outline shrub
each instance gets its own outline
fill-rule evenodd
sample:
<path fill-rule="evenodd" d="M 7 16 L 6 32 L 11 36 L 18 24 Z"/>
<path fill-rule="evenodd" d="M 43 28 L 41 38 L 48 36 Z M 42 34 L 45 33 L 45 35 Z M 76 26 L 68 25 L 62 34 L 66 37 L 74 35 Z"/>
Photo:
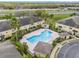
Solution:
<path fill-rule="evenodd" d="M 57 43 L 56 41 L 53 41 L 52 46 L 55 47 Z"/>
<path fill-rule="evenodd" d="M 53 47 L 54 47 L 58 44 L 56 43 L 60 43 L 62 40 L 59 38 L 58 38 L 52 42 Z"/>
<path fill-rule="evenodd" d="M 43 28 L 42 27 L 42 25 L 37 25 L 37 29 Z"/>

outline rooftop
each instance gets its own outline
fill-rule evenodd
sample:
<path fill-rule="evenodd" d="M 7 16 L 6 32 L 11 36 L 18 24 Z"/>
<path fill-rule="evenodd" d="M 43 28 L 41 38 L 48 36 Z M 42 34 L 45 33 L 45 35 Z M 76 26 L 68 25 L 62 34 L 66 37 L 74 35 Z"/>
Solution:
<path fill-rule="evenodd" d="M 10 22 L 5 20 L 6 21 L 0 21 L 0 32 L 11 29 Z"/>
<path fill-rule="evenodd" d="M 60 24 L 63 24 L 69 26 L 79 28 L 79 16 L 72 16 L 74 17 L 66 18 L 65 20 L 61 20 L 57 22 Z"/>
<path fill-rule="evenodd" d="M 21 58 L 22 57 L 18 51 L 13 44 L 10 43 L 10 41 L 6 41 L 0 44 L 0 58 Z"/>
<path fill-rule="evenodd" d="M 34 23 L 35 22 L 41 21 L 43 20 L 36 17 L 31 16 L 27 16 L 25 17 L 23 19 L 23 17 L 17 20 L 21 21 L 20 22 L 21 27 L 22 26 L 27 25 L 31 23 L 31 21 L 32 19 Z M 3 20 L 5 21 L 1 20 L 3 21 L 0 20 L 0 32 L 11 29 L 11 23 L 7 20 Z"/>
<path fill-rule="evenodd" d="M 22 26 L 27 25 L 31 23 L 31 21 L 35 22 L 42 21 L 42 19 L 32 16 L 27 16 L 23 18 L 18 19 L 20 20 L 21 27 Z"/>
<path fill-rule="evenodd" d="M 62 37 L 71 35 L 67 32 L 61 32 L 63 33 L 60 33 L 58 34 Z"/>
<path fill-rule="evenodd" d="M 41 42 L 42 41 L 38 42 L 38 43 L 34 49 L 35 53 L 38 53 L 36 52 L 43 54 L 48 55 L 46 54 L 50 55 L 52 49 L 52 45 L 48 44 L 49 43 Z"/>

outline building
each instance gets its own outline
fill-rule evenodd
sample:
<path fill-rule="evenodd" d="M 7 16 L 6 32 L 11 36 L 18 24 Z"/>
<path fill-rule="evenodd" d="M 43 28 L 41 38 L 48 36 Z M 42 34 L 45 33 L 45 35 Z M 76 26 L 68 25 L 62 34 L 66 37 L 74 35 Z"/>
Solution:
<path fill-rule="evenodd" d="M 63 39 L 69 39 L 71 35 L 67 32 L 61 32 L 63 33 L 59 33 L 60 38 Z"/>
<path fill-rule="evenodd" d="M 79 7 L 67 7 L 68 10 L 79 10 Z"/>
<path fill-rule="evenodd" d="M 52 45 L 44 42 L 39 41 L 35 47 L 34 49 L 34 53 L 35 55 L 43 57 L 50 56 L 52 49 Z"/>
<path fill-rule="evenodd" d="M 79 33 L 78 31 L 75 35 L 78 39 L 79 37 Z"/>
<path fill-rule="evenodd" d="M 79 32 L 79 16 L 74 16 L 67 18 L 63 20 L 61 20 L 56 23 L 56 27 L 57 27 L 62 30 L 65 31 L 70 32 L 68 33 L 73 32 L 74 33 L 75 32 Z"/>
<path fill-rule="evenodd" d="M 39 24 L 42 25 L 44 24 L 44 20 L 41 19 L 33 16 L 27 16 L 25 17 L 21 17 L 20 19 L 16 19 L 20 22 L 21 28 L 20 26 L 20 30 L 29 29 L 31 27 L 39 25 Z M 12 32 L 13 33 L 17 31 L 15 29 L 11 29 L 11 22 L 8 20 L 0 20 L 0 35 L 4 35 L 4 39 L 5 38 L 12 36 Z M 31 21 L 33 21 L 33 24 L 31 24 Z"/>
<path fill-rule="evenodd" d="M 1 43 L 0 46 L 0 58 L 22 58 L 21 54 L 20 53 L 12 43 L 8 40 L 6 41 Z"/>

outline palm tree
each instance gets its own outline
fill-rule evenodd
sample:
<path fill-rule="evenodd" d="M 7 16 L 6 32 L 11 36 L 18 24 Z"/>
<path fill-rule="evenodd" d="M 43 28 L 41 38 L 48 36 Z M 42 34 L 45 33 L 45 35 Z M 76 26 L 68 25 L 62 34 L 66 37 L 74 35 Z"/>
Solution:
<path fill-rule="evenodd" d="M 29 29 L 31 32 L 32 28 L 30 27 L 33 27 L 34 23 L 34 20 L 32 19 L 31 18 L 30 23 Z M 31 28 L 31 29 L 30 30 L 30 28 Z"/>
<path fill-rule="evenodd" d="M 31 26 L 32 25 L 34 25 L 34 20 L 32 18 L 30 21 Z"/>
<path fill-rule="evenodd" d="M 48 23 L 49 15 L 47 10 L 39 10 L 38 12 L 38 16 L 43 19 L 44 19 L 45 23 Z"/>
<path fill-rule="evenodd" d="M 19 22 L 16 18 L 17 17 L 12 17 L 11 20 L 11 25 L 12 29 L 15 29 L 16 30 L 15 34 L 16 42 L 18 40 L 18 36 L 19 30 L 20 27 Z"/>
<path fill-rule="evenodd" d="M 39 10 L 35 12 L 37 13 L 36 16 L 37 16 L 43 19 L 44 19 L 46 24 L 50 24 L 48 25 L 50 26 L 52 30 L 56 30 L 55 26 L 56 22 L 53 18 L 55 16 L 52 14 L 48 14 L 48 11 L 46 10 Z"/>
<path fill-rule="evenodd" d="M 44 19 L 44 17 L 45 19 L 48 14 L 47 10 L 36 10 L 34 16 L 36 16 Z"/>
<path fill-rule="evenodd" d="M 55 27 L 55 20 L 53 18 L 54 15 L 52 14 L 48 16 L 50 17 L 48 18 L 52 21 L 48 21 L 50 22 L 50 25 L 54 31 Z"/>

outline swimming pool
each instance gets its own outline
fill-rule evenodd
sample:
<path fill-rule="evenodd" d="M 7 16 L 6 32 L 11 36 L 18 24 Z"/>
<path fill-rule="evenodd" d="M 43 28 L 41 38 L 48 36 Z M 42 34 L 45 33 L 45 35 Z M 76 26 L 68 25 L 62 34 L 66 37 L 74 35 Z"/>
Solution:
<path fill-rule="evenodd" d="M 30 52 L 33 53 L 35 52 L 33 50 L 34 48 L 37 44 L 39 41 L 45 42 L 51 44 L 52 44 L 52 41 L 56 39 L 58 37 L 59 37 L 58 33 L 49 29 L 41 29 L 34 31 L 23 36 L 21 40 L 20 41 L 21 43 L 26 42 L 27 42 L 28 47 Z"/>
<path fill-rule="evenodd" d="M 42 32 L 38 35 L 34 35 L 31 37 L 27 39 L 25 40 L 27 40 L 31 43 L 34 43 L 40 41 L 46 42 L 51 39 L 49 38 L 51 37 L 53 33 L 50 31 L 46 30 Z"/>

